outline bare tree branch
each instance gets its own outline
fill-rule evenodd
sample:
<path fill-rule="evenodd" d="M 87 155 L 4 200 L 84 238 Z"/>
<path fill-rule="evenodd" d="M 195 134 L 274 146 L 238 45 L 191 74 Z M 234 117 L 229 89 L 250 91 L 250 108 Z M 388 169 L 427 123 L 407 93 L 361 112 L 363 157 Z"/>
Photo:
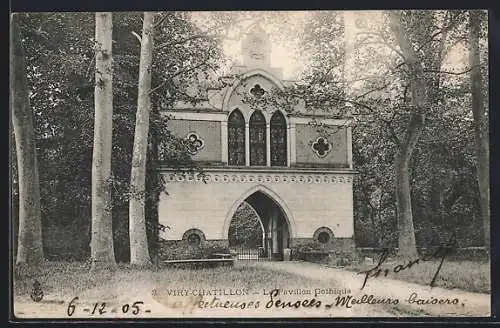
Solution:
<path fill-rule="evenodd" d="M 142 42 L 142 38 L 139 34 L 134 31 L 131 31 L 132 36 L 133 34 L 138 40 L 140 44 Z"/>
<path fill-rule="evenodd" d="M 473 70 L 476 67 L 471 67 L 461 72 L 457 72 L 438 70 L 423 70 L 423 72 L 428 73 L 446 74 L 455 75 L 462 75 L 467 73 Z"/>
<path fill-rule="evenodd" d="M 403 53 L 388 41 L 384 34 L 380 32 L 361 32 L 358 34 L 365 34 L 370 36 L 376 36 L 381 40 L 377 41 L 373 41 L 367 42 L 364 41 L 369 39 L 369 37 L 366 37 L 363 41 L 359 42 L 366 45 L 371 44 L 378 44 L 383 45 L 389 48 L 395 52 L 404 59 Z"/>
<path fill-rule="evenodd" d="M 156 29 L 160 27 L 167 18 L 169 16 L 165 15 L 154 25 L 153 29 Z"/>
<path fill-rule="evenodd" d="M 394 127 L 392 124 L 392 123 L 394 119 L 394 114 L 393 117 L 391 120 L 382 119 L 384 118 L 378 118 L 383 122 L 384 122 L 386 126 L 389 131 L 390 135 L 391 138 L 398 148 L 402 147 L 401 146 L 401 142 L 395 131 Z"/>
<path fill-rule="evenodd" d="M 166 77 L 163 82 L 159 85 L 154 88 L 150 91 L 151 94 L 162 87 L 168 82 L 169 82 L 174 78 L 179 75 L 187 73 L 196 69 L 199 68 L 204 65 L 210 60 L 210 56 L 207 56 L 204 60 L 197 65 L 184 70 L 180 70 L 171 76 L 170 75 L 167 79 Z"/>
<path fill-rule="evenodd" d="M 461 21 L 460 18 L 459 20 L 461 14 L 459 13 L 454 16 L 455 17 L 451 16 L 448 20 L 449 24 L 445 26 L 438 31 L 431 35 L 428 40 L 427 40 L 422 44 L 420 46 L 416 51 L 420 51 L 424 46 L 430 42 L 434 41 L 434 38 L 440 34 L 448 31 Z"/>
<path fill-rule="evenodd" d="M 167 42 L 159 45 L 155 47 L 155 50 L 160 50 L 165 48 L 170 47 L 174 45 L 180 45 L 188 42 L 189 41 L 196 39 L 208 38 L 209 37 L 205 34 L 199 34 L 188 37 L 187 37 L 177 41 Z"/>
<path fill-rule="evenodd" d="M 370 90 L 360 95 L 355 97 L 354 99 L 358 99 L 367 96 L 367 95 L 377 91 L 379 91 L 388 87 L 391 83 L 390 82 L 385 84 L 380 87 L 373 89 Z"/>
<path fill-rule="evenodd" d="M 197 39 L 210 38 L 209 33 L 218 29 L 223 28 L 223 26 L 216 26 L 204 31 L 203 31 L 197 34 L 193 35 L 187 37 L 176 41 L 168 42 L 159 45 L 155 47 L 155 50 L 160 50 L 170 46 L 183 44 L 191 40 Z M 241 22 L 247 21 L 250 19 L 245 19 L 237 20 L 233 22 L 232 21 L 232 25 L 235 25 Z"/>

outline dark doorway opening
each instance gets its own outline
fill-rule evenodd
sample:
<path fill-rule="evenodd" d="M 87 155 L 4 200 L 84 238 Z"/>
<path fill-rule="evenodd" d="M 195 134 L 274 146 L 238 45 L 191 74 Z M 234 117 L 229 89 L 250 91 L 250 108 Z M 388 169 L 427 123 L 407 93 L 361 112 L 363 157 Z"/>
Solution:
<path fill-rule="evenodd" d="M 280 206 L 269 196 L 261 191 L 257 191 L 244 200 L 235 213 L 229 227 L 229 244 L 231 249 L 238 254 L 238 258 L 252 260 L 262 259 L 283 260 L 285 251 L 289 246 L 290 233 L 286 217 Z"/>

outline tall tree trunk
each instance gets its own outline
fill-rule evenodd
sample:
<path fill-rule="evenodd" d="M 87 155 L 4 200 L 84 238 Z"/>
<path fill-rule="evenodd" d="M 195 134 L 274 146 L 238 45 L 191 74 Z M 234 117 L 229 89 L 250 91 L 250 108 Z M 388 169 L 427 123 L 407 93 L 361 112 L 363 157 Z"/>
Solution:
<path fill-rule="evenodd" d="M 422 66 L 417 54 L 411 44 L 401 23 L 401 15 L 396 12 L 390 12 L 389 15 L 391 29 L 400 48 L 403 54 L 405 62 L 409 69 L 409 78 L 411 95 L 411 103 L 412 111 L 410 115 L 410 119 L 405 136 L 400 145 L 395 159 L 396 181 L 396 209 L 397 209 L 399 256 L 407 258 L 417 256 L 416 242 L 414 228 L 411 203 L 409 161 L 424 127 L 425 117 L 425 109 L 428 93 L 426 89 L 426 85 Z"/>
<path fill-rule="evenodd" d="M 158 172 L 159 150 L 158 130 L 157 125 L 153 125 L 150 129 L 151 147 L 149 151 L 150 157 L 146 165 L 146 177 L 149 171 L 152 172 L 152 177 L 148 180 L 146 178 L 146 188 L 158 188 L 158 184 L 163 184 L 161 177 Z M 154 199 L 150 199 L 149 208 L 148 210 L 148 203 L 146 203 L 146 212 L 151 214 L 152 229 L 149 232 L 150 239 L 149 246 L 150 254 L 156 266 L 158 265 L 159 235 L 160 228 L 158 210 L 159 194 L 157 191 L 154 195 Z M 158 108 L 152 107 L 151 112 L 155 119 L 159 118 L 160 114 Z"/>
<path fill-rule="evenodd" d="M 40 199 L 40 189 L 36 153 L 33 116 L 29 100 L 25 61 L 21 38 L 18 14 L 11 14 L 11 44 L 10 57 L 12 122 L 15 138 L 17 163 L 19 190 L 19 219 L 18 224 L 19 228 L 16 264 L 31 271 L 43 262 L 44 258 L 42 238 L 42 229 Z"/>
<path fill-rule="evenodd" d="M 413 222 L 412 207 L 411 203 L 409 163 L 412 153 L 417 143 L 424 126 L 424 114 L 412 113 L 405 137 L 404 142 L 400 147 L 396 156 L 395 162 L 396 178 L 396 205 L 397 211 L 399 256 L 409 258 L 417 256 L 416 242 Z"/>
<path fill-rule="evenodd" d="M 146 228 L 145 207 L 145 193 L 146 161 L 148 145 L 149 123 L 149 113 L 151 109 L 151 84 L 152 54 L 154 34 L 154 13 L 150 12 L 144 12 L 139 71 L 138 94 L 138 100 L 133 151 L 131 174 L 131 184 L 132 196 L 129 202 L 129 225 L 130 247 L 130 264 L 140 266 L 149 266 L 151 263 L 148 247 Z"/>
<path fill-rule="evenodd" d="M 484 243 L 489 255 L 490 247 L 490 197 L 489 174 L 489 144 L 488 136 L 489 132 L 484 97 L 482 90 L 482 78 L 480 70 L 479 37 L 481 18 L 481 12 L 476 10 L 469 11 L 470 27 L 470 51 L 469 60 L 471 69 L 471 91 L 472 97 L 471 101 L 474 123 L 476 147 L 477 169 L 477 178 L 479 187 L 480 199 L 480 208 L 483 225 L 484 239 Z"/>
<path fill-rule="evenodd" d="M 92 270 L 109 269 L 116 269 L 113 241 L 110 180 L 111 173 L 112 129 L 113 96 L 112 87 L 112 13 L 98 12 L 95 17 L 96 60 L 95 85 L 95 108 L 94 141 L 92 168 L 92 215 L 91 252 Z"/>

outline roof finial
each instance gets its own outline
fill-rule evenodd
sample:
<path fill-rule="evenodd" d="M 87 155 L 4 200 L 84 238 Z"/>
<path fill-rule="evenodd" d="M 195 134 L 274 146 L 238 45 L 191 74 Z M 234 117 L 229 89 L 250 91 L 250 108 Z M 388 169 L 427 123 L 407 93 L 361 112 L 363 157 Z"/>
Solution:
<path fill-rule="evenodd" d="M 244 62 L 244 65 L 248 67 L 270 67 L 270 61 L 271 47 L 269 38 L 266 32 L 261 26 L 259 21 L 257 21 L 252 25 L 250 26 L 248 31 L 242 43 L 242 50 Z"/>

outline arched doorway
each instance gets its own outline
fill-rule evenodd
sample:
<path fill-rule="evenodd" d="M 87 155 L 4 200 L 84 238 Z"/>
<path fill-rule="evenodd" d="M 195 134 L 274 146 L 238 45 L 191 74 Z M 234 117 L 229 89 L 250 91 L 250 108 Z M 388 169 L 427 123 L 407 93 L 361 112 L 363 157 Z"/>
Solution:
<path fill-rule="evenodd" d="M 290 232 L 288 221 L 285 213 L 279 204 L 273 198 L 263 191 L 257 190 L 251 194 L 238 204 L 238 208 L 241 208 L 241 203 L 245 203 L 252 207 L 260 221 L 260 225 L 262 233 L 262 241 L 253 253 L 249 252 L 254 256 L 242 256 L 241 259 L 263 259 L 284 260 L 284 250 L 289 248 Z M 233 233 L 233 220 L 238 219 L 234 217 L 234 213 L 238 213 L 238 210 L 234 211 L 228 231 L 228 238 L 231 238 Z M 252 220 L 247 220 L 251 225 Z"/>
<path fill-rule="evenodd" d="M 237 253 L 239 259 L 255 259 L 262 258 L 265 242 L 265 230 L 261 219 L 253 207 L 244 200 L 238 207 L 233 215 L 229 226 L 228 237 L 229 248 L 233 252 Z"/>

